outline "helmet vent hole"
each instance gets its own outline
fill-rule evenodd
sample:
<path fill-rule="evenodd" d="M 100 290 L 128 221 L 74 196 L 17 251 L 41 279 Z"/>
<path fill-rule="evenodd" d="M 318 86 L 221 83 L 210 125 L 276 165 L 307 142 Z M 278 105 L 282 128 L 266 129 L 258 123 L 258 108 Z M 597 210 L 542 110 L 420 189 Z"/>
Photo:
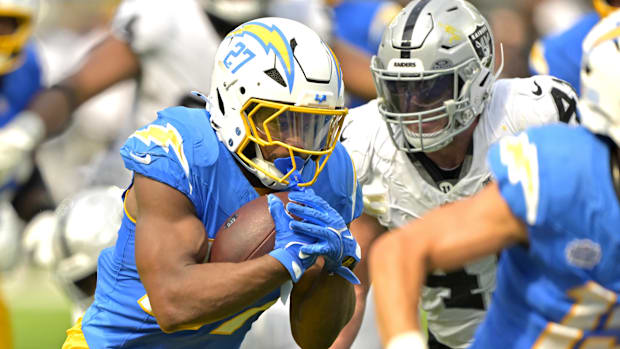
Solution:
<path fill-rule="evenodd" d="M 445 11 L 447 12 L 451 12 L 456 10 L 459 8 L 456 6 L 451 8 L 447 10 Z"/>
<path fill-rule="evenodd" d="M 264 72 L 266 75 L 279 84 L 284 87 L 286 87 L 286 83 L 280 73 L 274 68 L 272 68 L 265 71 Z"/>
<path fill-rule="evenodd" d="M 223 116 L 224 114 L 225 116 L 225 111 L 223 101 L 220 94 L 219 89 L 216 89 L 218 100 L 218 106 Z"/>
<path fill-rule="evenodd" d="M 240 87 L 240 92 L 241 94 L 245 94 L 246 91 L 244 87 Z"/>
<path fill-rule="evenodd" d="M 589 64 L 586 64 L 585 66 L 585 70 L 586 74 L 590 74 L 591 70 L 591 68 Z"/>

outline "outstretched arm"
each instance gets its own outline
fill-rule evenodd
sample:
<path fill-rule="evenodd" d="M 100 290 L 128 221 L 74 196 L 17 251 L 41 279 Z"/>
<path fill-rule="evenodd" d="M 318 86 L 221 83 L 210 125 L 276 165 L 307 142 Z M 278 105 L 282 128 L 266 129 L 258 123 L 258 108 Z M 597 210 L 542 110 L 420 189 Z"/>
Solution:
<path fill-rule="evenodd" d="M 42 91 L 32 100 L 28 109 L 36 113 L 44 122 L 47 136 L 53 135 L 63 131 L 66 127 L 74 110 L 87 100 L 119 82 L 137 76 L 140 68 L 139 58 L 134 54 L 128 43 L 109 34 L 103 41 L 89 52 L 80 68 L 74 73 L 51 88 Z"/>
<path fill-rule="evenodd" d="M 473 197 L 447 205 L 432 211 L 423 217 L 384 235 L 375 243 L 370 253 L 370 272 L 375 292 L 379 329 L 385 346 L 398 335 L 419 332 L 418 315 L 418 300 L 427 272 L 437 269 L 448 271 L 460 267 L 467 262 L 492 254 L 513 243 L 528 241 L 526 225 L 513 214 L 501 195 L 497 184 L 493 182 Z"/>
<path fill-rule="evenodd" d="M 363 214 L 351 223 L 351 231 L 360 245 L 362 253 L 361 261 L 357 265 L 354 270 L 361 283 L 354 286 L 356 301 L 354 314 L 349 322 L 342 330 L 338 337 L 330 348 L 333 349 L 346 349 L 351 347 L 358 333 L 362 323 L 366 305 L 367 296 L 370 286 L 370 281 L 368 273 L 368 262 L 367 258 L 371 245 L 379 235 L 385 231 L 384 227 L 380 225 L 376 218 L 366 214 Z"/>

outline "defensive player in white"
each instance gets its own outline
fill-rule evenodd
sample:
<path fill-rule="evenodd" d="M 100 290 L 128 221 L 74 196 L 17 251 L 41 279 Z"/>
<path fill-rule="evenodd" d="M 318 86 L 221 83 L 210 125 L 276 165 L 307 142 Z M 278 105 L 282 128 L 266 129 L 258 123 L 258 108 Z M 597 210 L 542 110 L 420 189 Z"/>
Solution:
<path fill-rule="evenodd" d="M 371 66 L 379 98 L 352 110 L 342 136 L 344 144 L 356 163 L 358 180 L 363 187 L 366 214 L 360 217 L 351 228 L 365 253 L 374 239 L 386 229 L 393 229 L 421 216 L 430 209 L 473 195 L 491 181 L 485 158 L 489 145 L 504 135 L 513 134 L 527 127 L 572 119 L 575 115 L 576 96 L 571 87 L 562 81 L 546 76 L 495 81 L 501 70 L 495 73 L 495 43 L 487 21 L 471 4 L 460 0 L 414 0 L 407 5 L 392 22 L 385 32 L 377 55 L 373 57 Z M 495 285 L 496 255 L 491 255 L 466 265 L 463 269 L 447 273 L 438 270 L 429 275 L 422 293 L 421 307 L 427 314 L 430 348 L 465 348 L 471 342 L 475 329 L 483 318 Z M 362 312 L 368 283 L 364 258 L 356 270 L 364 286 L 359 287 L 357 312 Z"/>
<path fill-rule="evenodd" d="M 86 57 L 74 73 L 38 95 L 32 102 L 28 110 L 17 117 L 20 122 L 14 122 L 0 131 L 0 139 L 6 134 L 18 135 L 24 141 L 16 143 L 0 142 L 0 175 L 18 166 L 45 137 L 59 133 L 66 128 L 73 112 L 81 104 L 115 84 L 128 79 L 136 79 L 137 87 L 132 114 L 125 125 L 119 125 L 118 144 L 110 150 L 110 156 L 100 168 L 99 178 L 94 179 L 97 184 L 113 184 L 123 188 L 128 185 L 131 177 L 129 171 L 125 170 L 118 154 L 121 145 L 133 130 L 155 119 L 157 111 L 172 105 L 185 104 L 191 90 L 209 91 L 214 54 L 220 40 L 216 26 L 224 24 L 214 22 L 216 17 L 208 15 L 206 11 L 215 10 L 218 4 L 231 1 L 203 0 L 129 0 L 121 2 L 111 26 L 110 32 Z M 262 17 L 266 9 L 283 18 L 290 13 L 310 18 L 310 13 L 317 15 L 321 13 L 312 1 L 304 8 L 301 1 L 290 1 L 291 5 L 273 6 L 266 0 L 259 3 L 264 7 L 234 7 L 240 23 L 253 17 Z M 327 21 L 317 23 L 324 25 Z"/>
<path fill-rule="evenodd" d="M 426 347 L 417 329 L 416 304 L 426 272 L 438 268 L 452 269 L 486 254 L 501 252 L 493 301 L 484 321 L 477 330 L 471 349 L 488 349 L 505 348 L 520 349 L 617 348 L 620 341 L 620 272 L 618 266 L 620 247 L 620 92 L 616 86 L 620 78 L 620 9 L 596 24 L 586 37 L 581 68 L 581 97 L 579 107 L 583 128 L 557 124 L 529 128 L 518 135 L 504 137 L 490 148 L 487 158 L 493 177 L 493 182 L 474 196 L 434 210 L 423 217 L 379 238 L 370 254 L 370 263 L 381 333 L 388 349 L 421 349 Z"/>

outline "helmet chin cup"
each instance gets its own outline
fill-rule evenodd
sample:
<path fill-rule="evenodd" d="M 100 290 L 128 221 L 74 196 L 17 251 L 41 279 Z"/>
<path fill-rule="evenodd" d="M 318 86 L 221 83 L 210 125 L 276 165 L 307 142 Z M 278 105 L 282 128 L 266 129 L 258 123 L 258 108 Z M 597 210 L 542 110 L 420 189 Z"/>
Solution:
<path fill-rule="evenodd" d="M 284 181 L 280 182 L 275 180 L 264 173 L 260 171 L 255 168 L 250 167 L 250 171 L 260 180 L 262 184 L 268 188 L 276 190 L 281 190 L 286 189 L 288 185 L 288 181 Z M 281 178 L 285 175 L 275 166 L 273 162 L 268 161 L 263 158 L 258 145 L 256 145 L 257 151 L 257 156 L 252 160 L 257 166 L 273 175 L 275 177 Z"/>

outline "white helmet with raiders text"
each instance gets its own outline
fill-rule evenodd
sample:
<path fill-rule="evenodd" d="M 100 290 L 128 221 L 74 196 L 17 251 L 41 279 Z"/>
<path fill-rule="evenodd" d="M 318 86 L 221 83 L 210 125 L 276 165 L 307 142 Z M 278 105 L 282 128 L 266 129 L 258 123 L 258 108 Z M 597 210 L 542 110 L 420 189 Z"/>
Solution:
<path fill-rule="evenodd" d="M 219 138 L 246 168 L 260 179 L 265 186 L 280 190 L 288 185 L 288 178 L 294 170 L 310 169 L 311 179 L 300 182 L 300 186 L 313 184 L 335 147 L 347 111 L 344 107 L 344 90 L 341 68 L 331 49 L 310 28 L 293 20 L 272 17 L 258 19 L 242 24 L 224 38 L 217 51 L 207 108 L 211 115 L 211 122 Z M 274 159 L 290 159 L 290 166 L 283 170 L 274 163 Z"/>
<path fill-rule="evenodd" d="M 32 34 L 39 6 L 39 0 L 0 0 L 0 15 L 12 28 L 6 32 L 0 34 L 0 74 L 5 74 L 19 67 L 21 60 L 21 52 Z"/>
<path fill-rule="evenodd" d="M 372 57 L 371 68 L 377 89 L 379 110 L 387 124 L 392 140 L 398 149 L 408 152 L 430 152 L 438 150 L 449 144 L 455 136 L 467 129 L 482 112 L 489 99 L 496 76 L 494 72 L 495 58 L 494 39 L 488 23 L 475 7 L 465 1 L 459 0 L 432 1 L 428 0 L 414 0 L 409 3 L 393 20 L 384 33 L 377 55 Z"/>
<path fill-rule="evenodd" d="M 597 24 L 589 33 L 583 43 L 584 54 L 582 59 L 581 74 L 581 96 L 579 107 L 581 121 L 583 125 L 595 133 L 609 136 L 620 147 L 620 94 L 617 85 L 620 80 L 620 10 L 617 10 Z"/>

